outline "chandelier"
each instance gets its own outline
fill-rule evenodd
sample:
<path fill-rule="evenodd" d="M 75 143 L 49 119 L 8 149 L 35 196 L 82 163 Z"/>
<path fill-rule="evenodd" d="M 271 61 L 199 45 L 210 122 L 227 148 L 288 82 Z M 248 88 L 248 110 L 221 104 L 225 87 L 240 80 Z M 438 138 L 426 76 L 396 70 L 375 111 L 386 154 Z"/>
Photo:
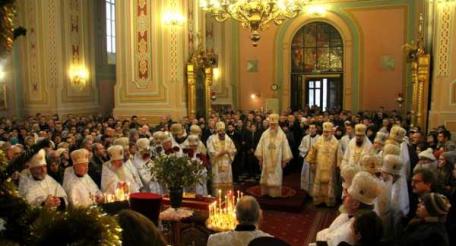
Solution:
<path fill-rule="evenodd" d="M 200 7 L 214 17 L 218 22 L 222 22 L 230 18 L 239 21 L 243 27 L 250 30 L 251 34 L 250 38 L 252 42 L 253 46 L 257 46 L 260 39 L 260 35 L 259 32 L 266 28 L 269 23 L 272 22 L 277 25 L 281 24 L 286 20 L 297 16 L 311 0 L 200 0 Z"/>

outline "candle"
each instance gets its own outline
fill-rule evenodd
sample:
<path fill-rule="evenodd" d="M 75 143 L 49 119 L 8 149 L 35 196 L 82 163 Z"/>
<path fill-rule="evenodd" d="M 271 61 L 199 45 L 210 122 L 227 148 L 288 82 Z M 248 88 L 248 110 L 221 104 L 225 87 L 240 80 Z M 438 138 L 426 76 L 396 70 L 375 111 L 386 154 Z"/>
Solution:
<path fill-rule="evenodd" d="M 222 231 L 233 230 L 237 224 L 236 219 L 235 207 L 238 200 L 243 194 L 237 190 L 237 197 L 233 191 L 228 191 L 222 201 L 221 193 L 221 189 L 218 192 L 218 198 L 214 202 L 209 205 L 209 209 L 208 228 L 218 231 Z"/>

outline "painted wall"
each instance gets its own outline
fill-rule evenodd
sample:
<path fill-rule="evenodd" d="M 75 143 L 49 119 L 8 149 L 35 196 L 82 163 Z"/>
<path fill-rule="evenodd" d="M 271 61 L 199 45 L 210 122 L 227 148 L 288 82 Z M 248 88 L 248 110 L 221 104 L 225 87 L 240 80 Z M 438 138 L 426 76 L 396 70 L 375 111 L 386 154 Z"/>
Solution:
<path fill-rule="evenodd" d="M 374 110 L 382 106 L 388 109 L 397 109 L 397 104 L 395 100 L 400 92 L 405 94 L 406 83 L 408 79 L 403 59 L 402 45 L 408 42 L 409 33 L 413 30 L 413 21 L 409 20 L 409 15 L 414 13 L 414 5 L 407 1 L 385 1 L 381 3 L 374 1 L 344 1 L 346 2 L 327 5 L 329 14 L 335 17 L 327 20 L 338 26 L 347 28 L 347 32 L 350 36 L 348 42 L 344 43 L 344 50 L 350 49 L 349 62 L 345 64 L 344 73 L 352 73 L 344 82 L 344 108 L 354 110 Z M 270 88 L 272 83 L 289 83 L 289 66 L 282 67 L 274 67 L 274 63 L 278 58 L 277 50 L 286 49 L 291 40 L 282 40 L 277 28 L 273 25 L 261 33 L 262 37 L 258 48 L 253 48 L 249 41 L 250 32 L 241 28 L 240 33 L 239 91 L 240 109 L 258 109 L 264 106 L 265 99 L 275 97 L 281 100 L 282 109 L 286 108 L 289 103 L 288 89 L 280 91 L 279 95 L 274 95 Z M 247 60 L 258 60 L 258 72 L 254 73 L 246 71 Z M 325 16 L 302 18 L 303 23 L 308 23 L 313 19 L 317 21 L 326 21 Z M 277 65 L 281 66 L 289 62 L 290 57 L 284 57 Z M 262 96 L 257 99 L 251 99 L 250 96 L 253 92 Z M 282 85 L 283 88 L 289 88 L 289 85 Z M 283 81 L 274 81 L 280 78 L 281 76 Z M 282 76 L 276 75 L 283 72 Z"/>
<path fill-rule="evenodd" d="M 247 29 L 240 28 L 240 60 L 239 64 L 240 80 L 239 98 L 240 102 L 239 107 L 242 109 L 259 109 L 265 106 L 265 99 L 273 96 L 273 91 L 271 90 L 271 86 L 274 82 L 274 48 L 275 36 L 277 32 L 277 27 L 272 26 L 266 31 L 262 32 L 260 41 L 258 47 L 253 47 L 250 40 L 250 33 Z M 254 68 L 249 72 L 248 69 L 248 62 L 252 67 L 255 62 L 257 66 L 256 72 Z M 250 97 L 252 94 L 256 94 L 255 98 Z"/>
<path fill-rule="evenodd" d="M 406 43 L 406 27 L 407 7 L 401 6 L 396 7 L 378 8 L 367 8 L 348 10 L 360 28 L 361 59 L 360 76 L 360 109 L 365 110 L 375 110 L 382 106 L 389 110 L 398 108 L 396 101 L 398 94 L 403 92 L 403 82 L 405 79 L 405 75 L 402 46 Z"/>

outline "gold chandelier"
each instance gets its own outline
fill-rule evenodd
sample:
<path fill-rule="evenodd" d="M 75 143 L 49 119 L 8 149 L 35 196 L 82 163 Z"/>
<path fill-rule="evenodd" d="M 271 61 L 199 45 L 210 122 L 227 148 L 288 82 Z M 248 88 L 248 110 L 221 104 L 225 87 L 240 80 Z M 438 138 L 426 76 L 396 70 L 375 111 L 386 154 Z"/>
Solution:
<path fill-rule="evenodd" d="M 311 0 L 200 0 L 200 7 L 214 17 L 217 21 L 222 22 L 230 18 L 239 21 L 243 27 L 248 29 L 252 32 L 250 38 L 252 42 L 253 46 L 257 46 L 260 39 L 260 35 L 259 32 L 266 28 L 269 23 L 272 22 L 278 25 L 282 24 L 285 20 L 296 17 Z"/>

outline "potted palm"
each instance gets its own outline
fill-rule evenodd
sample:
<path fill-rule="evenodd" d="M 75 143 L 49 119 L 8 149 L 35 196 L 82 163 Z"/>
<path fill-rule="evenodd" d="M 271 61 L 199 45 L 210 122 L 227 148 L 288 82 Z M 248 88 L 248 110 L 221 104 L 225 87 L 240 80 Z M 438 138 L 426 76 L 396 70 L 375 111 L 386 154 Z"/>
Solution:
<path fill-rule="evenodd" d="M 169 191 L 170 203 L 173 208 L 179 208 L 182 202 L 183 188 L 193 186 L 203 178 L 204 170 L 204 165 L 199 161 L 195 159 L 191 159 L 187 156 L 177 156 L 174 154 L 169 155 L 163 155 L 154 160 L 154 164 L 151 169 L 151 173 L 159 183 L 166 186 Z"/>

